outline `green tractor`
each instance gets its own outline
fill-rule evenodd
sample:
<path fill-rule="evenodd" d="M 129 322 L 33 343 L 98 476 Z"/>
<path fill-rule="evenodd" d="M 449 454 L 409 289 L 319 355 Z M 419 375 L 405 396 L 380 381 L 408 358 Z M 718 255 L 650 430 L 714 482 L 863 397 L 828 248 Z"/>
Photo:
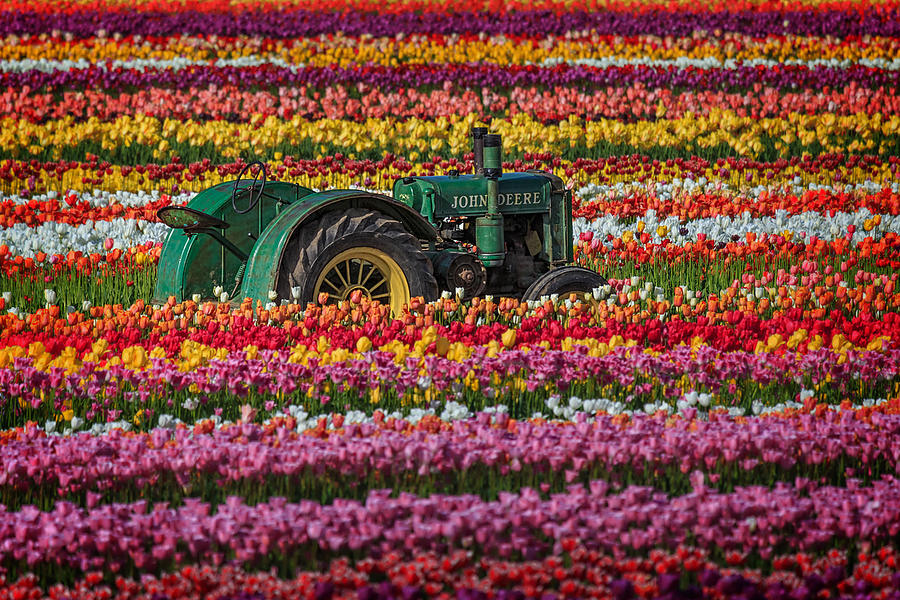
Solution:
<path fill-rule="evenodd" d="M 235 181 L 222 183 L 200 192 L 185 206 L 170 206 L 158 210 L 159 219 L 173 228 L 162 247 L 154 299 L 158 304 L 173 296 L 180 301 L 195 295 L 212 299 L 214 287 L 230 290 L 229 299 L 242 300 L 309 302 L 347 300 L 354 292 L 390 306 L 395 315 L 413 297 L 435 300 L 443 289 L 467 298 L 487 294 L 535 300 L 545 295 L 589 292 L 607 282 L 598 273 L 573 265 L 571 194 L 558 176 L 541 171 L 503 173 L 500 135 L 487 134 L 487 128 L 472 128 L 476 173 L 405 177 L 395 182 L 392 197 L 360 190 L 330 190 L 317 192 L 289 182 L 267 181 L 263 163 L 249 163 Z"/>

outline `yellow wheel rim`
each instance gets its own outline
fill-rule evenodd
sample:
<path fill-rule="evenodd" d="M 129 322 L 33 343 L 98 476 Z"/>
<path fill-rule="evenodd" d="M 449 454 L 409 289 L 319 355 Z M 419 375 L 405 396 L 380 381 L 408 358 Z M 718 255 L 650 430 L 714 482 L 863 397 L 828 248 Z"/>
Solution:
<path fill-rule="evenodd" d="M 410 294 L 408 282 L 400 266 L 387 254 L 375 248 L 364 247 L 345 250 L 329 261 L 318 277 L 314 289 L 314 297 L 318 298 L 321 293 L 328 293 L 330 302 L 347 300 L 354 291 L 359 290 L 365 297 L 389 306 L 394 315 L 400 314 L 403 305 L 409 302 Z"/>

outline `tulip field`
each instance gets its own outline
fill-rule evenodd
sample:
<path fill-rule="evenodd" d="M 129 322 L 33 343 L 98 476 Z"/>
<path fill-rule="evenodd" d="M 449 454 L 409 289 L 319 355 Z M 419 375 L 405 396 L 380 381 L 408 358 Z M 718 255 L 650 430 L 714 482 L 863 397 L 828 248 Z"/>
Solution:
<path fill-rule="evenodd" d="M 895 0 L 701 0 L 550 0 L 456 3 L 440 0 L 6 0 L 0 14 L 0 599 L 140 599 L 387 598 L 677 600 L 900 600 L 900 4 Z M 472 126 L 503 134 L 504 171 L 546 170 L 572 188 L 575 261 L 609 280 L 591 293 L 527 300 L 486 295 L 466 301 L 449 289 L 433 302 L 414 297 L 399 314 L 363 296 L 335 304 L 243 301 L 213 289 L 184 301 L 152 299 L 166 227 L 155 213 L 236 176 L 250 161 L 265 161 L 271 177 L 315 189 L 355 188 L 387 193 L 401 176 L 473 172 Z"/>

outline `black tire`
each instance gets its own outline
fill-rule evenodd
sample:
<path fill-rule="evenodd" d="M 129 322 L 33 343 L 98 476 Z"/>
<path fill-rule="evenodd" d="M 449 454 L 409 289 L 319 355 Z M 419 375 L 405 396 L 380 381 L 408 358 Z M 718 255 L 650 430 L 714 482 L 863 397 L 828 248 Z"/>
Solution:
<path fill-rule="evenodd" d="M 585 268 L 573 266 L 564 266 L 553 269 L 542 275 L 532 283 L 523 295 L 523 300 L 538 300 L 543 296 L 558 294 L 562 296 L 572 293 L 590 293 L 593 289 L 608 284 L 607 280 L 596 272 Z"/>
<path fill-rule="evenodd" d="M 290 288 L 301 287 L 299 303 L 317 302 L 318 291 L 325 286 L 316 283 L 324 276 L 323 270 L 338 257 L 371 253 L 387 256 L 401 272 L 410 297 L 421 297 L 430 302 L 438 297 L 438 289 L 431 262 L 422 251 L 420 241 L 406 230 L 400 222 L 375 211 L 360 209 L 351 209 L 344 212 L 331 212 L 314 221 L 303 226 L 286 245 L 279 272 L 277 291 L 279 298 L 294 300 Z M 392 308 L 396 314 L 400 303 L 392 296 Z M 344 261 L 362 260 L 350 258 Z"/>

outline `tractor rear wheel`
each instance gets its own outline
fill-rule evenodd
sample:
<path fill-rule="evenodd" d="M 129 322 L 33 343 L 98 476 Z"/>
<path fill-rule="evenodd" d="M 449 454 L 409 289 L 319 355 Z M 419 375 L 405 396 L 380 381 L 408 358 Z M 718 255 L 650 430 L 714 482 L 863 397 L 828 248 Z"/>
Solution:
<path fill-rule="evenodd" d="M 278 293 L 280 298 L 292 298 L 291 288 L 300 288 L 299 301 L 304 304 L 318 301 L 321 293 L 327 293 L 329 303 L 345 300 L 358 290 L 362 296 L 389 306 L 394 315 L 398 315 L 410 298 L 420 296 L 429 301 L 436 299 L 438 290 L 431 263 L 422 251 L 420 241 L 405 229 L 401 223 L 378 212 L 362 209 L 351 209 L 342 213 L 332 212 L 311 223 L 304 225 L 286 246 L 278 280 Z"/>
<path fill-rule="evenodd" d="M 595 288 L 608 284 L 606 279 L 594 271 L 585 268 L 573 266 L 564 266 L 553 269 L 542 275 L 530 285 L 523 296 L 523 300 L 538 300 L 543 296 L 557 294 L 562 298 L 572 293 L 582 294 L 589 293 Z"/>

